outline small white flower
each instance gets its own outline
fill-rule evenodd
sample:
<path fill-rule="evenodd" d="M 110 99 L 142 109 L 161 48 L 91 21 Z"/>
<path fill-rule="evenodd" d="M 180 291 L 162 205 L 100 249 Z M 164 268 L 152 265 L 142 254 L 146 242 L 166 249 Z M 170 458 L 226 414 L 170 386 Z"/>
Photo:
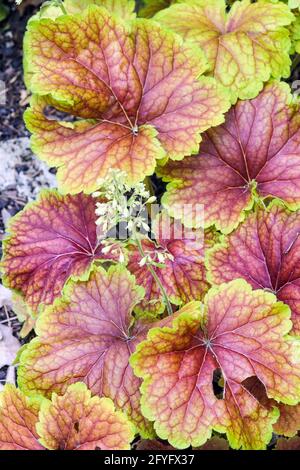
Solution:
<path fill-rule="evenodd" d="M 140 260 L 139 265 L 141 267 L 145 266 L 146 265 L 148 256 L 146 256 Z"/>
<path fill-rule="evenodd" d="M 146 202 L 148 204 L 154 203 L 157 199 L 155 196 L 151 196 Z"/>
<path fill-rule="evenodd" d="M 159 262 L 164 263 L 165 261 L 165 255 L 161 252 L 157 252 L 157 257 L 159 261 Z"/>
<path fill-rule="evenodd" d="M 106 214 L 107 212 L 108 207 L 107 204 L 99 204 L 99 202 L 96 206 L 96 215 L 100 215 L 99 216 Z"/>
<path fill-rule="evenodd" d="M 142 220 L 141 224 L 144 230 L 148 232 L 150 231 L 150 227 L 144 222 Z"/>
<path fill-rule="evenodd" d="M 113 247 L 112 245 L 107 245 L 109 246 L 106 246 L 101 250 L 103 254 L 107 254 L 111 251 Z"/>

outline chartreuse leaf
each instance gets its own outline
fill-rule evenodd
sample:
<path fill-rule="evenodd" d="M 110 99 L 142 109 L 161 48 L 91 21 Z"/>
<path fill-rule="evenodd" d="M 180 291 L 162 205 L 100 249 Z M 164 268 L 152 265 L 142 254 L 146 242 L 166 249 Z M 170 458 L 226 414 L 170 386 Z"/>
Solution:
<path fill-rule="evenodd" d="M 277 420 L 279 413 L 277 409 L 263 406 L 245 385 L 246 379 L 256 376 L 264 385 L 269 398 L 291 405 L 298 403 L 300 398 L 300 374 L 299 345 L 297 340 L 286 336 L 291 327 L 289 307 L 278 301 L 274 295 L 261 290 L 253 291 L 250 285 L 241 279 L 211 289 L 206 296 L 203 306 L 196 302 L 192 302 L 184 307 L 174 316 L 172 324 L 154 328 L 149 331 L 147 339 L 140 344 L 130 360 L 136 374 L 143 379 L 142 390 L 142 411 L 147 418 L 154 421 L 155 430 L 160 438 L 169 440 L 172 445 L 178 448 L 185 448 L 191 445 L 196 447 L 202 445 L 211 435 L 212 429 L 222 432 L 226 432 L 230 446 L 235 449 L 264 449 L 272 437 L 272 426 Z M 216 397 L 213 388 L 213 378 L 216 371 L 223 377 L 224 391 L 221 398 Z"/>
<path fill-rule="evenodd" d="M 152 435 L 152 425 L 145 420 L 140 411 L 140 381 L 133 373 L 128 361 L 136 346 L 145 337 L 150 325 L 133 319 L 131 312 L 136 304 L 140 302 L 143 296 L 143 289 L 135 285 L 135 278 L 121 265 L 110 267 L 107 273 L 102 267 L 94 268 L 88 280 L 80 282 L 71 282 L 66 286 L 63 298 L 57 300 L 54 306 L 42 313 L 37 322 L 36 329 L 38 337 L 29 344 L 21 355 L 18 372 L 19 386 L 27 393 L 39 393 L 50 397 L 52 392 L 64 393 L 68 385 L 76 381 L 84 381 L 94 394 L 111 398 L 117 407 L 126 413 L 142 435 L 146 437 Z"/>
<path fill-rule="evenodd" d="M 202 47 L 208 57 L 211 74 L 230 90 L 232 103 L 235 103 L 238 98 L 247 99 L 257 96 L 264 83 L 271 78 L 289 77 L 291 63 L 289 57 L 290 41 L 287 27 L 294 20 L 294 16 L 287 5 L 280 3 L 264 2 L 252 3 L 248 0 L 236 1 L 227 14 L 225 0 L 187 0 L 175 4 L 155 15 L 154 19 L 187 39 L 193 40 L 196 44 Z"/>
<path fill-rule="evenodd" d="M 97 240 L 96 226 L 95 201 L 92 197 L 81 194 L 73 196 L 62 196 L 55 190 L 42 191 L 38 201 L 31 203 L 21 212 L 11 220 L 8 230 L 10 235 L 4 240 L 4 254 L 1 265 L 4 272 L 3 278 L 5 285 L 22 293 L 25 300 L 35 313 L 44 305 L 52 304 L 55 299 L 60 296 L 64 285 L 69 278 L 87 276 L 92 262 L 96 260 L 107 260 L 109 256 L 102 253 L 103 246 Z"/>
<path fill-rule="evenodd" d="M 63 9 L 68 14 L 76 14 L 80 13 L 90 5 L 94 5 L 102 7 L 105 7 L 108 11 L 117 15 L 121 18 L 126 20 L 130 20 L 135 18 L 135 12 L 134 14 L 135 4 L 135 0 L 63 0 L 62 4 L 62 8 L 46 2 L 45 1 L 46 5 L 42 5 L 40 11 L 32 18 L 36 19 L 47 18 L 55 19 L 64 14 Z"/>
<path fill-rule="evenodd" d="M 216 233 L 207 230 L 204 237 L 202 231 L 197 231 L 184 228 L 178 220 L 170 219 L 166 213 L 162 213 L 155 219 L 153 230 L 156 242 L 145 239 L 142 243 L 145 254 L 149 255 L 158 262 L 157 256 L 161 255 L 165 257 L 163 264 L 153 268 L 161 282 L 171 302 L 177 306 L 193 300 L 201 300 L 209 287 L 206 277 L 206 270 L 204 264 L 204 255 L 206 249 L 213 246 L 217 238 Z M 140 304 L 134 309 L 138 312 L 157 314 L 162 313 L 165 309 L 161 292 L 147 265 L 140 265 L 142 258 L 136 245 L 130 245 L 129 250 L 128 270 L 136 277 L 137 283 L 145 288 L 145 296 Z"/>
<path fill-rule="evenodd" d="M 286 3 L 291 10 L 293 10 L 293 13 L 295 17 L 295 19 L 288 29 L 289 29 L 290 36 L 291 40 L 291 44 L 290 55 L 295 53 L 295 52 L 299 53 L 300 51 L 300 16 L 299 12 L 300 8 L 300 1 L 298 0 L 271 0 L 275 3 L 282 2 Z M 265 1 L 266 2 L 269 0 L 260 0 L 261 2 Z"/>
<path fill-rule="evenodd" d="M 288 4 L 289 8 L 292 10 L 295 17 L 295 21 L 289 26 L 289 29 L 292 45 L 290 52 L 290 54 L 294 54 L 295 52 L 300 53 L 300 0 L 272 0 L 277 2 L 279 1 L 283 1 Z"/>
<path fill-rule="evenodd" d="M 134 430 L 124 414 L 114 409 L 113 403 L 109 398 L 91 397 L 91 393 L 83 383 L 77 383 L 69 386 L 63 396 L 52 394 L 51 401 L 41 397 L 28 397 L 12 385 L 6 385 L 0 396 L 0 450 L 41 450 L 45 449 L 56 450 L 125 450 L 130 449 L 130 443 L 134 437 Z"/>
<path fill-rule="evenodd" d="M 63 16 L 54 21 L 49 19 L 31 22 L 26 33 L 25 48 L 28 72 L 32 74 L 31 81 L 31 90 L 41 96 L 33 98 L 31 108 L 24 114 L 28 129 L 33 133 L 32 147 L 41 159 L 58 168 L 58 181 L 61 192 L 77 193 L 83 191 L 89 194 L 99 187 L 99 179 L 104 178 L 111 167 L 127 172 L 129 183 L 134 183 L 153 173 L 157 160 L 167 156 L 173 159 L 181 159 L 185 156 L 197 152 L 202 131 L 223 121 L 223 113 L 230 107 L 227 95 L 214 79 L 207 77 L 199 77 L 207 67 L 206 60 L 201 50 L 184 42 L 180 37 L 164 30 L 156 23 L 141 19 L 133 21 L 129 27 L 105 9 L 92 5 L 81 14 Z M 76 122 L 67 122 L 50 119 L 45 114 L 49 105 L 76 118 Z"/>
<path fill-rule="evenodd" d="M 227 238 L 223 239 L 222 243 L 218 244 L 207 253 L 208 279 L 214 284 L 218 284 L 239 278 L 243 278 L 252 285 L 254 289 L 266 289 L 274 293 L 278 299 L 289 305 L 291 309 L 294 333 L 300 334 L 300 241 L 299 237 L 300 229 L 300 215 L 299 211 L 292 213 L 279 202 L 275 200 L 267 210 L 260 210 L 250 215 L 240 227 Z"/>
<path fill-rule="evenodd" d="M 274 82 L 267 85 L 257 98 L 250 101 L 240 101 L 228 113 L 224 124 L 206 133 L 198 155 L 186 158 L 181 162 L 171 162 L 159 169 L 159 174 L 170 183 L 162 200 L 171 215 L 178 213 L 178 208 L 185 206 L 191 208 L 190 214 L 186 213 L 184 223 L 191 226 L 195 217 L 194 212 L 197 204 L 204 204 L 205 223 L 207 227 L 214 225 L 224 233 L 230 233 L 245 217 L 245 212 L 253 207 L 254 202 L 270 197 L 282 199 L 289 208 L 294 210 L 300 207 L 300 167 L 299 163 L 300 141 L 300 123 L 299 104 L 294 102 L 288 85 L 284 83 Z"/>

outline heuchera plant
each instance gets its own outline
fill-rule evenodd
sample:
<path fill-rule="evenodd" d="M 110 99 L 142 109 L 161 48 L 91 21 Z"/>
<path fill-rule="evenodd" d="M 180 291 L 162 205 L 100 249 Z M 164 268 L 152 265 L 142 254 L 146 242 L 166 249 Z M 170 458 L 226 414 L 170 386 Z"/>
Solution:
<path fill-rule="evenodd" d="M 57 171 L 58 189 L 45 190 L 11 220 L 3 246 L 2 283 L 14 291 L 14 307 L 23 312 L 26 334 L 33 328 L 31 339 L 18 353 L 18 386 L 6 385 L 0 395 L 0 449 L 27 450 L 113 450 L 118 449 L 163 450 L 191 448 L 195 450 L 266 449 L 274 433 L 280 436 L 274 449 L 299 449 L 300 411 L 300 131 L 299 100 L 282 80 L 291 76 L 291 55 L 298 51 L 300 6 L 298 1 L 146 0 L 138 11 L 133 0 L 55 0 L 45 3 L 29 22 L 24 43 L 24 78 L 33 98 L 24 118 L 32 137 L 32 150 Z M 154 217 L 148 218 L 155 202 L 162 201 Z M 201 205 L 204 218 L 198 217 Z"/>

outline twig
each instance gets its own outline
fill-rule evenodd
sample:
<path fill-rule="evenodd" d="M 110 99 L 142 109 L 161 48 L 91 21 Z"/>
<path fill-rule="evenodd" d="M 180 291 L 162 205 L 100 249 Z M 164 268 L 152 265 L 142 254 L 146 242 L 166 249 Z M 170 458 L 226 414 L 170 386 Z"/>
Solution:
<path fill-rule="evenodd" d="M 0 321 L 0 324 L 4 324 L 8 322 L 10 327 L 11 327 L 11 321 L 18 319 L 18 317 L 16 316 L 12 317 L 8 317 L 7 319 Z M 7 313 L 6 307 L 4 306 L 5 313 Z"/>
<path fill-rule="evenodd" d="M 173 313 L 172 307 L 166 292 L 160 280 L 152 266 L 148 263 L 146 263 L 146 265 L 157 284 L 160 290 L 164 300 L 164 303 L 167 309 L 168 315 L 172 315 Z M 142 258 L 146 257 L 145 256 L 145 253 L 143 249 L 142 244 L 139 238 L 139 234 L 135 231 L 134 234 L 134 238 L 136 242 L 139 252 Z"/>
<path fill-rule="evenodd" d="M 11 327 L 11 319 L 10 319 L 6 305 L 3 305 L 5 314 L 7 319 L 3 322 L 5 323 L 7 322 L 9 327 Z M 1 323 L 3 323 L 2 321 Z"/>

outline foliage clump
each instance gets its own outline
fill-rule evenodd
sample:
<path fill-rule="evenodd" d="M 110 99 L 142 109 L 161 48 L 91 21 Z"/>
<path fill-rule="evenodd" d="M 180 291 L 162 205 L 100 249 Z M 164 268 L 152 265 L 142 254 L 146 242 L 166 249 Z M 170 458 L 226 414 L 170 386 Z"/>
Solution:
<path fill-rule="evenodd" d="M 24 43 L 25 80 L 32 97 L 24 118 L 32 137 L 32 148 L 38 157 L 57 169 L 58 189 L 45 191 L 10 222 L 1 265 L 3 280 L 30 314 L 36 336 L 18 353 L 18 388 L 7 384 L 0 396 L 0 449 L 60 450 L 129 449 L 133 440 L 139 436 L 138 449 L 264 449 L 269 445 L 273 432 L 280 436 L 275 449 L 299 448 L 300 410 L 300 242 L 300 122 L 298 97 L 283 80 L 290 77 L 292 60 L 298 61 L 300 4 L 296 1 L 146 0 L 138 12 L 133 1 L 113 0 L 54 0 L 43 4 L 40 11 L 29 21 Z M 147 216 L 161 199 L 154 217 Z M 199 205 L 204 211 L 199 220 Z"/>

